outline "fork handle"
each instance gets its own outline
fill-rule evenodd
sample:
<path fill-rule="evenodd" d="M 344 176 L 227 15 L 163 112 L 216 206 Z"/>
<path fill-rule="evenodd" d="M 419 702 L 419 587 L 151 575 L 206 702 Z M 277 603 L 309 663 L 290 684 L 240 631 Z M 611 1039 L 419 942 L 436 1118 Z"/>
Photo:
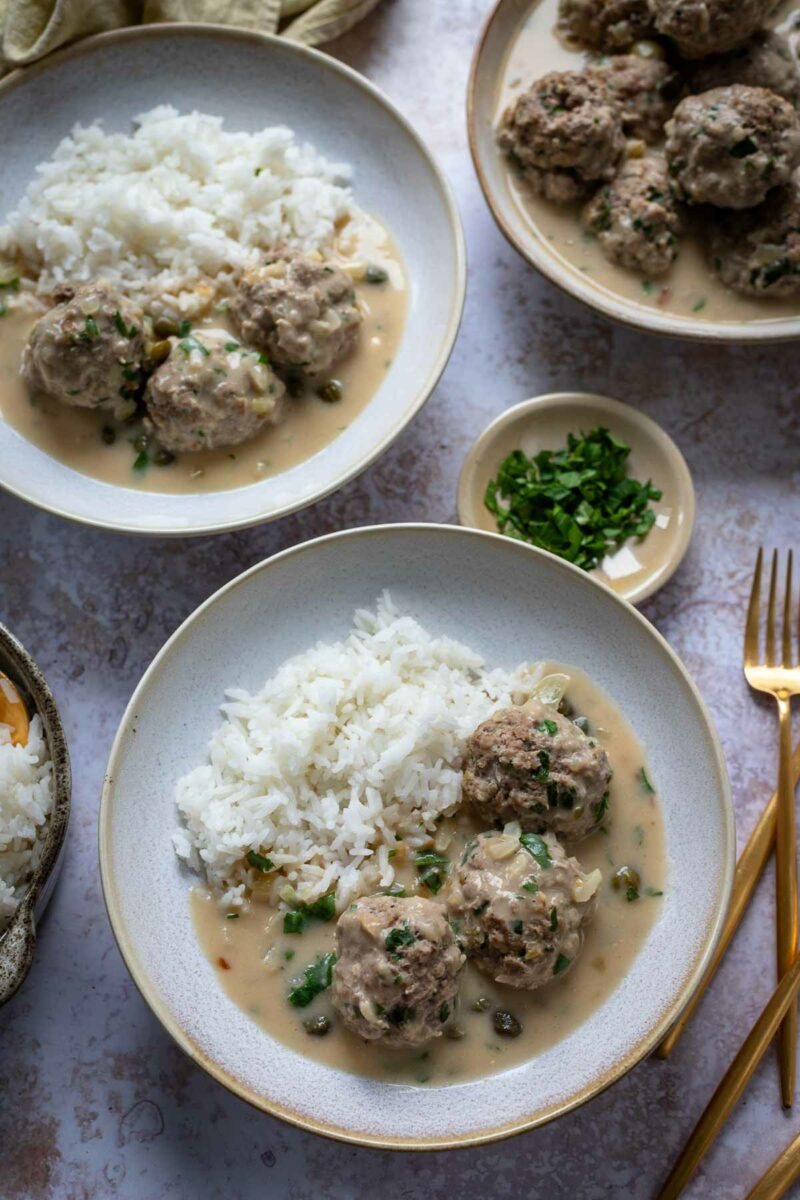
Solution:
<path fill-rule="evenodd" d="M 783 978 L 796 959 L 798 936 L 798 909 L 795 806 L 791 759 L 792 755 L 790 697 L 780 694 L 777 698 L 780 725 L 776 854 L 776 895 L 778 979 Z M 778 1043 L 782 1100 L 784 1107 L 790 1108 L 794 1100 L 796 1077 L 796 1058 L 798 1022 L 797 1003 L 792 1001 L 780 1029 Z"/>

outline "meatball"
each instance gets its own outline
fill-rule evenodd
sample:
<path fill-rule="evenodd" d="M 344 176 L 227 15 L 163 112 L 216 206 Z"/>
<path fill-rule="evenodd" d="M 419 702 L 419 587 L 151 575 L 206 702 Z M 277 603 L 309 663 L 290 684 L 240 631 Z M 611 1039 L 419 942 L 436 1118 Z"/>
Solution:
<path fill-rule="evenodd" d="M 711 231 L 710 258 L 712 269 L 722 282 L 735 291 L 752 297 L 783 299 L 800 295 L 800 189 L 794 180 L 787 188 L 775 190 L 763 204 L 745 212 L 726 214 L 714 224 Z"/>
<path fill-rule="evenodd" d="M 647 0 L 560 0 L 558 28 L 563 35 L 586 45 L 606 49 L 626 48 L 649 33 L 652 27 L 652 20 Z"/>
<path fill-rule="evenodd" d="M 727 52 L 742 44 L 759 29 L 776 6 L 776 0 L 649 0 L 653 20 L 657 31 L 673 39 L 683 57 L 694 59 Z"/>
<path fill-rule="evenodd" d="M 522 93 L 503 115 L 497 136 L 498 144 L 518 166 L 535 191 L 554 201 L 563 203 L 578 199 L 587 194 L 593 182 L 612 179 L 624 151 L 625 143 L 619 111 L 609 98 L 603 85 L 582 72 L 564 71 L 549 73 Z"/>
<path fill-rule="evenodd" d="M 655 58 L 645 58 L 638 55 L 617 55 L 587 68 L 587 75 L 604 85 L 610 97 L 619 108 L 623 130 L 629 137 L 640 138 L 649 143 L 656 143 L 662 139 L 664 126 L 679 99 L 681 84 L 679 76 L 664 62 Z"/>
<path fill-rule="evenodd" d="M 722 208 L 745 209 L 761 203 L 770 189 L 787 181 L 800 159 L 800 119 L 787 101 L 766 89 L 734 85 L 684 98 L 666 127 L 666 153 L 673 190 L 678 197 L 695 204 L 711 204 Z"/>
<path fill-rule="evenodd" d="M 416 1046 L 441 1035 L 453 1010 L 465 958 L 458 945 L 442 904 L 422 897 L 404 898 L 379 895 L 360 899 L 340 916 L 336 928 L 337 961 L 333 971 L 332 1002 L 348 1029 L 360 1037 L 392 1046 Z"/>
<path fill-rule="evenodd" d="M 446 900 L 466 953 L 476 966 L 499 983 L 530 990 L 540 987 L 569 968 L 581 950 L 584 927 L 593 914 L 601 878 L 599 870 L 586 876 L 577 860 L 568 856 L 553 834 L 483 833 L 466 847 L 460 863 L 449 882 Z"/>
<path fill-rule="evenodd" d="M 259 352 L 240 345 L 224 330 L 204 330 L 183 338 L 173 338 L 169 356 L 149 379 L 145 393 L 146 415 L 145 428 L 165 449 L 173 453 L 193 452 L 237 445 L 251 438 L 280 419 L 285 388 Z"/>
<path fill-rule="evenodd" d="M 574 723 L 551 707 L 532 700 L 524 708 L 514 707 L 500 711 L 479 726 L 467 741 L 463 769 L 462 796 L 485 826 L 517 820 L 526 831 L 551 830 L 569 840 L 584 838 L 601 823 L 608 801 L 608 789 L 612 773 L 605 751 Z"/>
<path fill-rule="evenodd" d="M 698 93 L 737 83 L 755 87 L 766 88 L 782 96 L 796 107 L 800 101 L 800 77 L 786 37 L 774 31 L 760 31 L 738 49 L 726 55 L 714 57 L 698 63 L 688 76 L 690 90 Z"/>
<path fill-rule="evenodd" d="M 353 282 L 345 272 L 319 258 L 287 253 L 280 255 L 263 266 L 245 272 L 230 305 L 230 314 L 244 342 L 263 351 L 277 368 L 301 368 L 311 375 L 328 371 L 353 350 L 358 338 L 362 317 L 357 305 Z"/>
<path fill-rule="evenodd" d="M 627 268 L 652 276 L 664 275 L 677 257 L 681 221 L 676 202 L 671 192 L 665 164 L 661 159 L 645 158 L 626 162 L 613 182 L 601 188 L 583 211 L 586 226 L 597 238 L 602 251 L 609 260 Z"/>
<path fill-rule="evenodd" d="M 103 281 L 76 287 L 65 287 L 59 295 L 60 301 L 35 323 L 23 352 L 21 370 L 27 385 L 71 406 L 83 408 L 104 408 L 124 416 L 133 412 L 144 377 L 145 351 L 143 311 Z"/>

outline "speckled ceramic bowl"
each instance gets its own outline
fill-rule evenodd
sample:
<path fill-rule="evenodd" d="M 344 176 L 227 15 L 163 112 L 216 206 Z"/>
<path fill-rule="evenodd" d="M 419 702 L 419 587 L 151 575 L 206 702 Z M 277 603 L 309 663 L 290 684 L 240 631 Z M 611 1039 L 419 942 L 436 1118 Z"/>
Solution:
<path fill-rule="evenodd" d="M 666 642 L 632 607 L 564 561 L 497 535 L 447 526 L 394 524 L 337 534 L 284 551 L 231 582 L 199 608 L 170 639 L 142 679 L 123 718 L 109 760 L 100 813 L 100 862 L 106 903 L 119 946 L 137 986 L 165 1027 L 192 1058 L 223 1084 L 261 1109 L 314 1131 L 354 1142 L 400 1148 L 443 1148 L 484 1142 L 540 1124 L 586 1101 L 626 1072 L 655 1046 L 691 995 L 713 951 L 728 898 L 734 865 L 734 826 L 728 782 L 717 736 L 696 688 Z M 572 1034 L 523 1066 L 473 1082 L 416 1089 L 348 1074 L 299 1055 L 262 1031 L 225 994 L 200 948 L 191 922 L 188 891 L 194 880 L 177 862 L 170 839 L 178 818 L 173 794 L 177 778 L 205 759 L 208 738 L 219 722 L 219 706 L 228 687 L 258 689 L 286 657 L 349 632 L 354 609 L 373 604 L 383 589 L 431 631 L 460 638 L 479 650 L 491 665 L 510 667 L 545 655 L 581 666 L 618 702 L 643 742 L 662 796 L 670 867 L 663 912 L 619 989 Z"/>
<path fill-rule="evenodd" d="M 458 331 L 465 289 L 465 258 L 459 216 L 449 188 L 423 143 L 398 111 L 371 82 L 331 57 L 289 41 L 232 28 L 189 24 L 131 28 L 90 38 L 0 81 L 0 144 L 4 148 L 0 181 L 0 222 L 24 191 L 36 169 L 74 125 L 102 119 L 107 130 L 129 130 L 135 116 L 162 103 L 186 112 L 196 109 L 223 117 L 227 129 L 253 131 L 267 125 L 286 124 L 330 159 L 351 164 L 356 202 L 384 221 L 395 239 L 409 278 L 408 316 L 399 348 L 377 392 L 356 419 L 319 453 L 286 471 L 253 484 L 228 491 L 175 495 L 116 487 L 73 470 L 40 450 L 0 419 L 0 486 L 47 510 L 90 525 L 132 533 L 183 536 L 230 530 L 271 520 L 308 505 L 342 486 L 378 458 L 424 405 L 445 366 Z"/>
<path fill-rule="evenodd" d="M 630 327 L 692 340 L 712 342 L 764 342 L 800 339 L 800 312 L 790 315 L 772 313 L 768 300 L 764 302 L 763 315 L 756 319 L 699 320 L 691 310 L 682 315 L 659 307 L 640 304 L 582 270 L 579 264 L 561 254 L 547 232 L 524 216 L 508 185 L 507 170 L 496 145 L 495 128 L 499 86 L 508 56 L 529 16 L 546 8 L 547 26 L 541 36 L 549 40 L 546 70 L 581 69 L 575 62 L 563 62 L 563 50 L 555 34 L 557 0 L 496 0 L 480 34 L 473 58 L 468 89 L 467 116 L 470 146 L 475 169 L 488 206 L 499 228 L 513 247 L 533 266 L 558 287 L 599 312 Z M 581 230 L 576 221 L 575 236 L 580 240 Z"/>
<path fill-rule="evenodd" d="M 53 768 L 54 799 L 52 813 L 45 829 L 42 855 L 27 892 L 7 928 L 0 936 L 0 1007 L 12 997 L 21 985 L 33 963 L 36 940 L 36 923 L 41 917 L 53 891 L 62 860 L 62 854 L 70 811 L 71 779 L 68 750 L 62 723 L 52 694 L 40 670 L 27 652 L 4 626 L 0 624 L 0 668 L 18 687 L 25 700 L 29 713 L 39 715 Z"/>

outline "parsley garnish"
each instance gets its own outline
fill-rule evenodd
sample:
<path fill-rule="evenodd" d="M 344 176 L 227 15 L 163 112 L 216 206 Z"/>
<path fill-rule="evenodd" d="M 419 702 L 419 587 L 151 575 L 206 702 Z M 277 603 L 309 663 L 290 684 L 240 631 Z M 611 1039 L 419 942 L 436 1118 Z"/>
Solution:
<path fill-rule="evenodd" d="M 449 869 L 449 859 L 433 851 L 427 851 L 416 855 L 415 862 L 421 883 L 425 885 L 434 894 L 439 893 Z"/>
<path fill-rule="evenodd" d="M 502 464 L 495 479 L 489 482 L 483 503 L 496 518 L 500 532 L 552 552 L 586 570 L 594 569 L 606 554 L 632 536 L 643 538 L 655 524 L 655 514 L 648 502 L 661 499 L 661 490 L 629 478 L 625 471 L 631 448 L 607 429 L 600 426 L 586 434 L 569 434 L 566 448 L 556 451 L 544 450 L 530 458 L 521 450 L 513 451 Z"/>
<path fill-rule="evenodd" d="M 318 958 L 311 964 L 305 968 L 302 982 L 290 991 L 288 997 L 289 1003 L 296 1007 L 306 1007 L 318 995 L 329 987 L 332 979 L 332 972 L 337 956 L 333 953 L 328 953 Z"/>
<path fill-rule="evenodd" d="M 335 894 L 331 892 L 306 905 L 299 905 L 284 914 L 284 923 L 283 927 L 285 933 L 303 933 L 306 927 L 312 919 L 328 921 L 335 915 Z"/>
<path fill-rule="evenodd" d="M 562 953 L 560 953 L 554 965 L 553 974 L 557 975 L 561 973 L 569 967 L 571 963 L 571 959 Z"/>
<path fill-rule="evenodd" d="M 89 316 L 85 319 L 83 331 L 79 335 L 80 341 L 90 341 L 99 335 L 99 328 L 93 316 Z"/>
<path fill-rule="evenodd" d="M 249 866 L 262 872 L 267 873 L 275 869 L 274 863 L 267 857 L 263 856 L 252 850 L 249 850 L 246 856 L 246 860 Z"/>
<path fill-rule="evenodd" d="M 138 332 L 137 327 L 133 326 L 127 327 L 125 321 L 118 309 L 114 314 L 114 322 L 117 329 L 121 336 L 131 340 Z"/>
<path fill-rule="evenodd" d="M 520 836 L 520 843 L 527 852 L 530 853 L 542 869 L 548 869 L 552 864 L 552 860 L 546 843 L 541 836 L 533 833 L 522 833 Z"/>
<path fill-rule="evenodd" d="M 555 736 L 558 730 L 558 726 L 556 722 L 550 719 L 545 719 L 536 726 L 536 730 L 540 732 L 546 732 L 551 736 Z"/>
<path fill-rule="evenodd" d="M 394 928 L 387 933 L 384 940 L 385 948 L 392 958 L 399 959 L 399 950 L 403 947 L 410 945 L 416 940 L 416 936 L 411 930 L 406 921 L 402 925 Z"/>
<path fill-rule="evenodd" d="M 649 794 L 656 794 L 656 790 L 652 785 L 647 775 L 645 768 L 641 766 L 639 776 L 641 783 L 645 792 Z"/>
<path fill-rule="evenodd" d="M 195 350 L 199 351 L 204 356 L 209 356 L 211 351 L 192 334 L 183 338 L 179 343 L 180 348 L 188 359 L 191 352 Z"/>

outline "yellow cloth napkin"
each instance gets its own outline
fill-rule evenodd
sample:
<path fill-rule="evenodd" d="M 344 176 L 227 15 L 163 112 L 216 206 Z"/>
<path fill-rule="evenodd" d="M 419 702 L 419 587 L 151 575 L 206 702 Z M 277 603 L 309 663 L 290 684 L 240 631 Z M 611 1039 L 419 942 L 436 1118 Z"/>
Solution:
<path fill-rule="evenodd" d="M 175 21 L 194 21 L 226 24 L 284 36 L 311 45 L 328 41 L 346 32 L 362 19 L 381 0 L 0 0 L 0 75 L 15 67 L 29 64 L 66 43 L 91 34 L 133 24 Z"/>

